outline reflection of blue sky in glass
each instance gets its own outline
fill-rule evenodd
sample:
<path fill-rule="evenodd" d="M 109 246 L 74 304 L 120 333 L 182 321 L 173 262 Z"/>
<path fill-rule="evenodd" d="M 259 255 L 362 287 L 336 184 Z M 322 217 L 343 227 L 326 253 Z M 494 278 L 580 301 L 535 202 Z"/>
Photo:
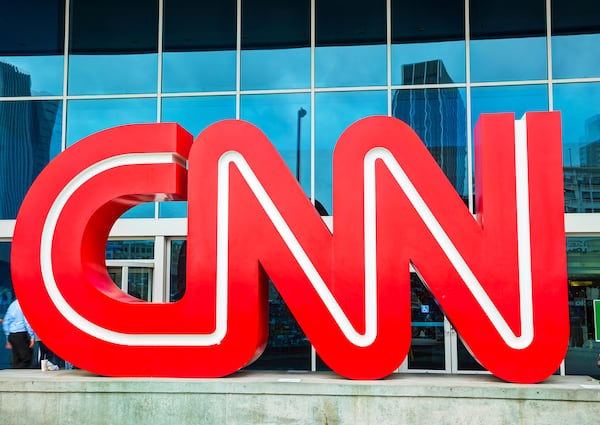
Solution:
<path fill-rule="evenodd" d="M 199 96 L 201 97 L 164 98 L 162 101 L 162 122 L 176 122 L 182 126 L 195 137 L 204 129 L 211 124 L 224 119 L 231 119 L 235 118 L 235 96 Z"/>
<path fill-rule="evenodd" d="M 515 119 L 520 119 L 527 112 L 548 111 L 548 90 L 546 85 L 526 85 L 522 86 L 475 87 L 471 89 L 472 103 L 472 131 L 480 115 L 484 113 L 498 113 L 511 112 L 515 114 Z"/>
<path fill-rule="evenodd" d="M 265 134 L 278 151 L 294 175 L 296 171 L 296 162 L 298 127 L 298 112 L 301 107 L 308 113 L 300 119 L 301 145 L 301 168 L 300 172 L 302 185 L 307 193 L 310 185 L 310 94 L 295 94 L 251 95 L 242 96 L 241 101 L 240 118 L 258 126 Z"/>
<path fill-rule="evenodd" d="M 345 86 L 362 86 L 385 85 L 387 81 L 386 57 L 387 53 L 385 45 L 365 45 L 363 46 L 339 46 L 317 47 L 315 51 L 316 81 L 316 87 Z"/>
<path fill-rule="evenodd" d="M 157 60 L 158 54 L 122 54 L 118 55 L 69 55 L 69 73 L 68 89 L 70 95 L 98 94 L 126 94 L 155 93 L 157 89 L 157 75 L 158 69 Z"/>
<path fill-rule="evenodd" d="M 579 148 L 598 139 L 586 134 L 586 121 L 596 116 L 600 115 L 600 83 L 574 83 L 572 84 L 557 84 L 553 86 L 554 102 L 554 109 L 561 112 L 563 141 L 563 160 L 565 165 L 580 166 Z M 587 133 L 591 130 L 589 127 Z"/>
<path fill-rule="evenodd" d="M 522 38 L 513 38 L 478 40 L 472 40 L 470 44 L 471 54 L 471 81 L 476 82 L 503 81 L 545 79 L 547 75 L 546 41 L 545 37 L 524 37 Z"/>
<path fill-rule="evenodd" d="M 182 126 L 196 138 L 207 126 L 221 120 L 235 118 L 235 96 L 205 96 L 201 97 L 165 98 L 162 101 L 162 122 L 176 122 Z M 159 217 L 164 218 L 187 217 L 187 202 L 161 202 L 159 205 Z"/>
<path fill-rule="evenodd" d="M 481 114 L 486 113 L 500 113 L 511 112 L 515 114 L 514 119 L 521 119 L 526 112 L 548 111 L 548 92 L 547 85 L 526 85 L 523 86 L 476 87 L 472 89 L 471 93 L 472 99 L 472 127 L 471 129 L 474 142 L 474 128 Z M 473 160 L 472 164 L 473 170 L 475 165 Z M 473 159 L 474 151 L 472 151 L 472 159 Z"/>
<path fill-rule="evenodd" d="M 119 125 L 128 124 L 156 122 L 156 99 L 111 99 L 89 100 L 70 100 L 67 106 L 68 119 L 67 124 L 67 146 L 71 145 L 82 138 L 98 131 Z M 125 213 L 123 217 L 137 218 L 148 217 L 154 217 L 154 203 L 146 203 L 132 209 Z"/>
<path fill-rule="evenodd" d="M 82 138 L 98 131 L 120 125 L 139 123 L 147 123 L 156 122 L 156 99 L 150 98 L 134 98 L 132 99 L 105 99 L 83 100 L 69 100 L 67 108 L 68 119 L 67 124 L 67 146 L 71 145 Z"/>
<path fill-rule="evenodd" d="M 332 214 L 332 156 L 334 147 L 343 131 L 354 122 L 364 117 L 376 115 L 387 115 L 387 91 L 371 91 L 364 92 L 318 93 L 316 97 L 315 133 L 316 141 L 315 164 L 315 176 L 316 198 L 320 201 L 330 214 Z"/>
<path fill-rule="evenodd" d="M 236 51 L 227 50 L 225 51 L 190 52 L 163 52 L 163 91 L 168 92 L 224 91 L 235 90 L 236 66 Z"/>
<path fill-rule="evenodd" d="M 600 34 L 581 34 L 579 35 L 557 36 L 552 37 L 552 46 L 553 78 L 575 78 L 600 77 Z"/>
<path fill-rule="evenodd" d="M 448 41 L 446 42 L 424 43 L 396 44 L 392 45 L 392 84 L 399 85 L 403 83 L 402 78 L 402 65 L 424 62 L 438 59 L 442 60 L 445 67 L 453 82 L 458 83 L 464 83 L 466 79 L 465 41 Z"/>
<path fill-rule="evenodd" d="M 244 50 L 241 53 L 241 90 L 274 89 L 310 88 L 310 48 L 297 48 L 295 49 Z"/>
<path fill-rule="evenodd" d="M 31 95 L 62 95 L 63 80 L 64 56 L 54 55 L 52 56 L 20 56 L 0 57 L 0 62 L 7 63 L 17 67 L 20 72 L 30 75 L 31 79 Z"/>

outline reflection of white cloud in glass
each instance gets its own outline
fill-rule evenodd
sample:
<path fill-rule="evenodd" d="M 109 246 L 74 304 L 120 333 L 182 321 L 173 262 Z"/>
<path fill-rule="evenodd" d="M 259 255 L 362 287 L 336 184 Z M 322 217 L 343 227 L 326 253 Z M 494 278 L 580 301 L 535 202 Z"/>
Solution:
<path fill-rule="evenodd" d="M 236 66 L 236 60 L 235 51 L 209 51 L 205 52 L 164 52 L 163 57 L 163 91 L 168 92 L 222 91 L 235 90 Z"/>
<path fill-rule="evenodd" d="M 157 54 L 122 54 L 118 55 L 70 55 L 69 60 L 69 94 L 124 94 L 155 93 L 157 89 Z"/>
<path fill-rule="evenodd" d="M 51 56 L 20 56 L 0 57 L 0 62 L 7 63 L 17 67 L 20 72 L 27 74 L 31 77 L 31 95 L 62 95 L 64 58 L 60 55 L 53 55 Z"/>
<path fill-rule="evenodd" d="M 578 34 L 580 35 L 556 36 L 552 37 L 552 46 L 553 74 L 554 78 L 575 78 L 596 77 L 600 76 L 600 56 L 599 52 L 600 40 L 600 34 Z"/>
<path fill-rule="evenodd" d="M 542 37 L 524 37 L 522 38 L 515 38 L 480 40 L 472 40 L 470 44 L 471 52 L 471 76 L 473 82 L 501 81 L 524 80 L 545 79 L 547 75 L 546 46 L 546 39 Z"/>
<path fill-rule="evenodd" d="M 387 81 L 386 59 L 387 53 L 385 45 L 366 45 L 364 46 L 337 46 L 317 47 L 315 52 L 316 82 L 317 87 L 342 86 L 362 86 L 385 85 Z"/>
<path fill-rule="evenodd" d="M 241 52 L 241 90 L 268 89 L 273 89 L 310 88 L 310 48 L 297 48 L 292 49 L 246 50 Z"/>
<path fill-rule="evenodd" d="M 399 44 L 392 45 L 392 84 L 402 84 L 402 65 L 417 63 L 441 59 L 444 65 L 453 82 L 458 83 L 465 82 L 466 78 L 465 49 L 465 41 L 448 41 L 446 42 Z"/>

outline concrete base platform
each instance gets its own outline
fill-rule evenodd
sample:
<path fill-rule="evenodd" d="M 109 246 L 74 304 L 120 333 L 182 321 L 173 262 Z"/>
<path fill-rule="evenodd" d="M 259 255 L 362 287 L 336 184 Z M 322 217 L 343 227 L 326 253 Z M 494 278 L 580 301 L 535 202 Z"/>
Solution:
<path fill-rule="evenodd" d="M 0 423 L 4 425 L 35 424 L 108 424 L 163 424 L 176 425 L 195 424 L 243 425 L 256 424 L 345 424 L 375 425 L 394 424 L 487 424 L 596 424 L 600 417 L 600 383 L 594 379 L 578 376 L 553 376 L 543 383 L 534 385 L 508 384 L 488 375 L 398 374 L 381 381 L 350 381 L 329 373 L 240 373 L 224 379 L 152 379 L 100 377 L 81 371 L 0 370 Z"/>

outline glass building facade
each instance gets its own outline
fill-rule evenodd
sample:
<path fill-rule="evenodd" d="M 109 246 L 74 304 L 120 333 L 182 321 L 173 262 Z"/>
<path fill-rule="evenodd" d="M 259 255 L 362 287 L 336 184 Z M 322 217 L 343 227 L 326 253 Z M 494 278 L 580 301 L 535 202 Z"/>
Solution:
<path fill-rule="evenodd" d="M 595 361 L 600 349 L 595 337 L 593 299 L 600 299 L 600 3 L 594 0 L 436 0 L 421 2 L 402 0 L 227 0 L 208 2 L 177 0 L 105 0 L 33 0 L 3 4 L 0 19 L 0 318 L 14 297 L 10 277 L 10 249 L 15 217 L 25 193 L 41 169 L 57 154 L 91 133 L 121 124 L 155 122 L 178 122 L 195 136 L 216 120 L 235 118 L 253 122 L 269 137 L 322 215 L 333 215 L 331 154 L 341 132 L 358 119 L 376 114 L 401 118 L 415 129 L 464 201 L 473 209 L 473 127 L 481 113 L 513 112 L 519 119 L 525 111 L 560 111 L 562 115 L 565 198 L 571 341 L 561 373 L 598 375 Z M 116 225 L 107 248 L 107 270 L 117 285 L 128 293 L 153 302 L 177 301 L 185 291 L 185 202 L 147 203 L 128 211 Z M 480 370 L 423 284 L 415 274 L 412 285 L 413 346 L 402 370 L 459 372 Z M 252 368 L 318 370 L 325 368 L 273 287 L 270 294 L 271 337 L 265 354 Z M 8 367 L 8 351 L 0 350 L 0 367 Z"/>

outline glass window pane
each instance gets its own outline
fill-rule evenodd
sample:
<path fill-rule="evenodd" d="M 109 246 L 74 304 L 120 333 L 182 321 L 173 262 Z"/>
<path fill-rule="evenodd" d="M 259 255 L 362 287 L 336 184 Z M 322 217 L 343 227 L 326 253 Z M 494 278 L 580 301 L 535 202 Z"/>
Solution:
<path fill-rule="evenodd" d="M 106 248 L 106 260 L 141 259 L 154 259 L 154 240 L 108 240 Z"/>
<path fill-rule="evenodd" d="M 158 1 L 133 0 L 126 2 L 115 0 L 108 0 L 101 2 L 90 0 L 72 0 L 70 13 L 71 17 L 69 71 L 69 94 L 90 94 L 153 93 L 157 92 L 158 54 Z"/>
<path fill-rule="evenodd" d="M 69 94 L 74 95 L 109 94 L 130 94 L 157 93 L 157 54 L 142 53 L 144 54 L 105 54 L 83 55 L 70 55 L 69 64 Z"/>
<path fill-rule="evenodd" d="M 11 243 L 5 242 L 0 242 L 0 317 L 3 317 L 10 304 L 15 298 L 13 289 L 10 271 L 10 261 Z M 5 344 L 1 346 L 4 347 Z"/>
<path fill-rule="evenodd" d="M 207 2 L 191 2 L 184 0 L 164 0 L 163 91 L 168 92 L 187 92 L 236 90 L 236 0 L 230 0 Z"/>
<path fill-rule="evenodd" d="M 557 84 L 553 86 L 554 94 L 554 108 L 561 112 L 562 122 L 565 199 L 565 212 L 600 212 L 600 105 L 597 100 L 600 96 L 600 83 L 580 83 L 576 84 Z"/>
<path fill-rule="evenodd" d="M 244 0 L 242 5 L 241 88 L 245 90 L 261 89 L 310 88 L 310 1 L 306 0 L 302 1 L 286 2 L 270 0 Z"/>
<path fill-rule="evenodd" d="M 471 133 L 474 139 L 474 128 L 481 114 L 488 113 L 515 113 L 515 119 L 521 119 L 526 112 L 544 111 L 548 111 L 548 90 L 546 85 L 524 85 L 522 86 L 475 87 L 471 89 L 472 110 Z"/>
<path fill-rule="evenodd" d="M 467 135 L 465 99 L 465 90 L 456 88 L 430 88 L 426 89 L 402 89 L 394 91 L 392 107 L 392 115 L 407 123 L 419 136 L 462 198 L 468 203 L 467 170 Z M 439 67 L 433 67 L 439 71 Z M 438 65 L 442 66 L 439 61 Z"/>
<path fill-rule="evenodd" d="M 508 81 L 545 79 L 547 75 L 546 44 L 546 39 L 542 37 L 530 37 L 526 38 L 510 38 L 486 40 L 471 40 L 471 74 L 473 82 Z"/>
<path fill-rule="evenodd" d="M 170 303 L 180 300 L 185 293 L 186 287 L 186 240 L 170 240 L 170 267 L 169 271 L 170 275 L 169 298 Z"/>
<path fill-rule="evenodd" d="M 600 34 L 576 34 L 565 36 L 556 36 L 552 37 L 552 46 L 553 78 L 575 78 L 600 77 Z"/>
<path fill-rule="evenodd" d="M 207 126 L 221 120 L 235 118 L 235 96 L 198 96 L 200 97 L 163 98 L 162 103 L 162 122 L 176 122 L 182 126 L 196 138 Z M 175 202 L 161 202 L 159 205 L 159 217 L 164 218 L 187 217 L 187 202 L 179 201 Z"/>
<path fill-rule="evenodd" d="M 0 93 L 0 97 L 19 96 L 35 96 L 62 95 L 63 77 L 63 70 L 64 60 L 63 56 L 16 56 L 10 57 L 0 54 Z"/>
<path fill-rule="evenodd" d="M 375 115 L 387 115 L 387 91 L 366 91 L 364 92 L 341 92 L 317 93 L 316 97 L 315 134 L 316 138 L 315 159 L 315 182 L 316 198 L 332 216 L 332 157 L 334 147 L 343 131 L 354 122 L 365 117 Z"/>
<path fill-rule="evenodd" d="M 492 2 L 485 0 L 471 0 L 470 18 L 471 40 L 471 76 L 473 82 L 546 79 L 547 74 L 546 45 L 546 27 L 545 0 L 509 0 L 501 2 Z"/>
<path fill-rule="evenodd" d="M 383 85 L 387 84 L 386 17 L 386 0 L 379 0 L 368 2 L 341 0 L 316 0 L 316 49 L 315 53 L 316 79 L 316 87 L 347 86 L 362 86 Z"/>
<path fill-rule="evenodd" d="M 120 125 L 140 123 L 147 123 L 156 122 L 156 99 L 150 98 L 135 98 L 131 99 L 104 99 L 82 100 L 72 100 L 68 102 L 67 113 L 67 146 L 71 145 L 83 138 L 98 131 Z"/>
<path fill-rule="evenodd" d="M 546 25 L 545 0 L 505 0 L 501 2 L 497 2 L 486 0 L 470 0 L 470 21 L 471 39 L 486 39 L 537 36 L 546 36 Z"/>
<path fill-rule="evenodd" d="M 162 99 L 162 122 L 176 122 L 182 126 L 196 138 L 205 128 L 214 123 L 221 120 L 235 118 L 235 96 L 198 96 L 196 97 L 171 97 Z"/>
<path fill-rule="evenodd" d="M 241 80 L 241 86 L 242 90 L 278 89 L 287 89 L 310 88 L 310 48 L 275 48 L 270 49 L 243 50 L 241 53 L 242 67 Z"/>
<path fill-rule="evenodd" d="M 473 356 L 469 350 L 465 345 L 460 337 L 457 340 L 457 367 L 459 371 L 484 371 L 486 370 Z"/>
<path fill-rule="evenodd" d="M 438 81 L 427 81 L 429 83 L 443 83 L 466 82 L 465 45 L 464 0 L 434 0 L 426 2 L 414 2 L 410 3 L 400 0 L 392 0 L 392 84 L 424 84 L 426 81 L 408 81 L 404 73 L 404 66 L 433 61 L 440 61 L 447 72 L 446 79 Z M 433 9 L 437 13 L 430 13 Z"/>
<path fill-rule="evenodd" d="M 374 45 L 358 46 L 328 46 L 318 47 L 315 52 L 316 70 L 316 87 L 349 87 L 385 85 L 387 77 L 386 62 L 386 45 Z"/>
<path fill-rule="evenodd" d="M 38 0 L 25 2 L 3 2 L 0 18 L 0 96 L 61 95 L 63 84 L 64 18 L 65 0 L 54 0 L 44 1 Z"/>
<path fill-rule="evenodd" d="M 464 83 L 466 78 L 465 53 L 465 41 L 448 41 L 446 42 L 436 42 L 417 44 L 418 43 L 396 44 L 392 45 L 392 84 L 396 85 L 425 84 L 441 84 Z M 407 72 L 407 68 L 412 69 L 428 63 L 436 63 L 438 61 L 445 70 L 445 78 L 433 80 L 424 75 L 416 79 L 414 73 Z"/>
<path fill-rule="evenodd" d="M 554 78 L 573 78 L 600 77 L 600 2 L 588 0 L 552 0 L 552 50 L 553 72 Z"/>
<path fill-rule="evenodd" d="M 111 279 L 119 288 L 135 298 L 150 302 L 152 294 L 152 285 L 153 267 L 137 267 L 129 265 L 123 266 L 108 266 L 107 269 L 108 274 Z M 124 280 L 126 275 L 126 283 Z"/>
<path fill-rule="evenodd" d="M 128 294 L 142 300 L 151 301 L 153 268 L 149 267 L 128 267 Z"/>
<path fill-rule="evenodd" d="M 156 122 L 156 99 L 150 98 L 135 98 L 131 99 L 110 99 L 76 100 L 69 101 L 67 107 L 67 147 L 92 133 L 119 125 Z M 153 218 L 155 214 L 154 203 L 144 203 L 131 209 L 124 214 L 122 218 Z"/>
<path fill-rule="evenodd" d="M 228 51 L 185 52 L 163 52 L 163 91 L 167 93 L 183 92 L 235 91 L 236 59 L 235 50 Z"/>
<path fill-rule="evenodd" d="M 262 355 L 254 362 L 245 368 L 245 370 L 300 370 L 309 371 L 311 368 L 311 347 L 310 343 L 283 300 L 271 282 L 269 285 L 269 336 L 266 348 Z"/>
<path fill-rule="evenodd" d="M 375 44 L 386 43 L 386 4 L 385 0 L 366 2 L 359 0 L 316 0 L 316 40 L 317 46 L 330 45 L 346 45 Z"/>
<path fill-rule="evenodd" d="M 39 173 L 47 164 L 61 149 L 62 123 L 62 101 L 52 100 L 50 101 L 6 101 L 0 102 L 0 219 L 14 219 L 29 188 Z"/>
<path fill-rule="evenodd" d="M 310 193 L 310 94 L 300 94 L 248 95 L 241 97 L 240 117 L 254 124 L 262 130 L 276 148 L 283 159 L 288 165 L 290 169 L 299 179 L 306 193 Z"/>
<path fill-rule="evenodd" d="M 600 300 L 600 238 L 594 237 L 568 237 L 567 243 L 568 290 L 569 298 L 570 336 L 569 346 L 565 360 L 566 374 L 571 375 L 588 375 L 600 379 L 600 370 L 596 365 L 596 360 L 600 351 L 600 343 L 595 338 L 595 328 L 593 300 Z"/>
<path fill-rule="evenodd" d="M 108 274 L 112 281 L 120 288 L 122 288 L 122 284 L 123 284 L 122 280 L 123 274 L 123 268 L 120 266 L 108 266 L 107 269 Z"/>
<path fill-rule="evenodd" d="M 442 370 L 446 370 L 445 349 L 444 316 L 436 301 L 416 273 L 411 273 L 411 316 L 412 334 L 410 351 L 408 357 L 408 369 L 421 369 Z"/>
<path fill-rule="evenodd" d="M 511 112 L 515 114 L 515 119 L 520 119 L 526 112 L 543 111 L 548 111 L 548 90 L 546 85 L 524 85 L 520 86 L 477 87 L 471 89 L 472 109 L 472 131 L 481 113 L 494 113 Z"/>

